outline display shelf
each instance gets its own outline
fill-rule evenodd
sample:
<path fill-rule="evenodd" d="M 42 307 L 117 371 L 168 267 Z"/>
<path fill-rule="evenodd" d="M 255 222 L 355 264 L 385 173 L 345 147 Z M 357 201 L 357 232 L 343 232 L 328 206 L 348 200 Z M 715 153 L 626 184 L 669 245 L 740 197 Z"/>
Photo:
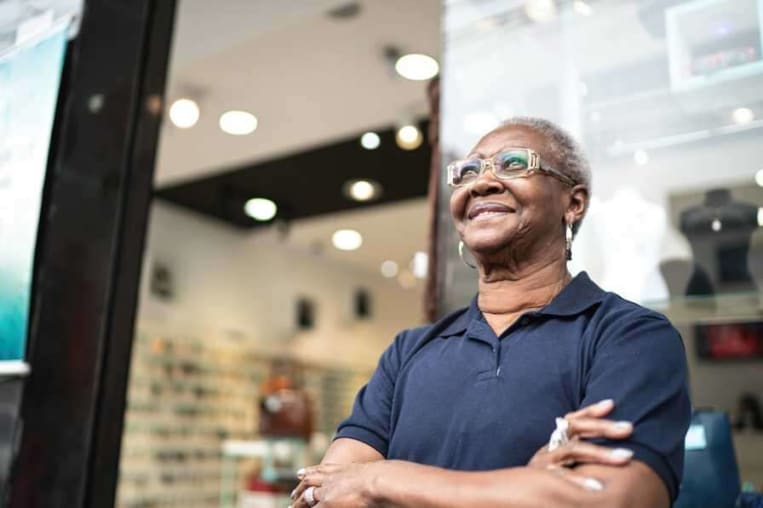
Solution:
<path fill-rule="evenodd" d="M 251 343 L 239 340 L 198 340 L 193 337 L 151 333 L 140 330 L 134 344 L 128 391 L 116 507 L 121 508 L 168 508 L 173 507 L 210 508 L 219 506 L 226 459 L 222 443 L 257 443 L 259 388 L 270 373 L 272 358 L 255 351 Z M 332 436 L 337 424 L 349 413 L 356 392 L 370 377 L 371 371 L 300 364 L 304 385 L 313 403 L 316 431 Z M 280 477 L 293 477 L 294 471 L 273 466 L 270 472 Z M 235 493 L 239 485 L 228 485 Z"/>
<path fill-rule="evenodd" d="M 229 437 L 248 438 L 252 436 L 256 427 L 256 406 L 258 381 L 268 373 L 268 359 L 257 356 L 238 343 L 214 341 L 207 345 L 200 342 L 139 332 L 134 347 L 123 441 L 117 504 L 121 508 L 190 506 L 204 508 L 217 506 L 219 499 L 221 458 L 220 443 Z"/>
<path fill-rule="evenodd" d="M 738 293 L 723 293 L 714 295 L 677 297 L 666 300 L 644 302 L 644 305 L 665 314 L 672 322 L 682 324 L 709 323 L 735 321 L 751 321 L 763 319 L 763 294 L 756 292 L 742 292 Z"/>

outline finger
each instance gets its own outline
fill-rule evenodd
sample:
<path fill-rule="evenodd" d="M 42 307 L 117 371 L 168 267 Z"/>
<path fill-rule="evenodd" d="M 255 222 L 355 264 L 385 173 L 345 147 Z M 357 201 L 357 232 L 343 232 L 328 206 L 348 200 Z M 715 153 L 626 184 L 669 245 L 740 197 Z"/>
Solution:
<path fill-rule="evenodd" d="M 291 508 L 310 508 L 310 507 L 304 498 L 302 494 L 300 494 L 298 498 L 292 499 L 292 504 L 288 507 Z"/>
<path fill-rule="evenodd" d="M 297 476 L 302 476 L 302 479 L 297 487 L 292 491 L 290 496 L 292 500 L 296 501 L 297 499 L 301 498 L 305 490 L 309 487 L 314 486 L 316 487 L 322 485 L 324 476 L 320 469 L 315 468 L 311 468 L 308 472 L 306 467 L 305 473 Z"/>
<path fill-rule="evenodd" d="M 569 466 L 578 463 L 593 463 L 611 465 L 623 465 L 628 463 L 633 457 L 633 452 L 625 448 L 610 448 L 580 441 L 573 441 L 551 452 L 540 458 L 541 461 L 546 462 L 549 466 Z"/>
<path fill-rule="evenodd" d="M 600 418 L 610 413 L 614 407 L 614 401 L 611 399 L 606 399 L 584 407 L 574 412 L 569 413 L 564 417 L 569 420 L 582 417 L 595 418 Z"/>
<path fill-rule="evenodd" d="M 624 439 L 631 435 L 633 431 L 633 426 L 630 422 L 620 421 L 615 421 L 593 418 L 584 417 L 568 420 L 568 428 L 567 433 L 569 437 L 589 438 L 604 437 L 615 439 Z"/>
<path fill-rule="evenodd" d="M 318 492 L 319 488 L 312 486 L 313 490 L 313 494 L 312 496 L 313 502 L 309 504 L 304 492 L 304 491 L 295 499 L 293 499 L 290 508 L 314 508 L 318 503 L 320 498 Z"/>
<path fill-rule="evenodd" d="M 581 474 L 568 469 L 561 468 L 553 471 L 559 475 L 559 476 L 576 486 L 590 492 L 599 492 L 604 490 L 605 486 L 599 479 Z"/>
<path fill-rule="evenodd" d="M 325 487 L 317 487 L 314 492 L 314 498 L 316 501 L 316 507 L 323 499 L 324 501 L 325 491 Z"/>
<path fill-rule="evenodd" d="M 292 508 L 295 508 L 301 504 L 305 505 L 303 498 L 304 491 L 311 486 L 303 481 L 292 491 L 290 495 L 292 502 Z"/>
<path fill-rule="evenodd" d="M 605 487 L 601 481 L 595 478 L 566 470 L 567 472 L 562 476 L 572 483 L 588 491 L 597 492 L 603 491 Z"/>
<path fill-rule="evenodd" d="M 296 500 L 302 496 L 307 488 L 312 486 L 319 487 L 325 483 L 327 477 L 340 471 L 346 466 L 338 464 L 322 464 L 303 468 L 297 471 L 297 477 L 301 480 L 299 485 L 292 491 L 291 496 L 292 500 Z"/>

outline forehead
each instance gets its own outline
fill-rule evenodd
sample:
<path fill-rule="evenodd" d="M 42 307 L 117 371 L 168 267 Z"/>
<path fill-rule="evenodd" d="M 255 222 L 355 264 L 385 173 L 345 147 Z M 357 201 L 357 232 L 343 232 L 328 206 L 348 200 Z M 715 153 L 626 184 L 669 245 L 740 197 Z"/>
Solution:
<path fill-rule="evenodd" d="M 510 126 L 499 128 L 485 135 L 472 149 L 469 154 L 482 157 L 490 157 L 504 149 L 509 147 L 516 148 L 530 148 L 542 155 L 545 151 L 545 140 L 543 136 L 533 130 L 523 126 Z"/>

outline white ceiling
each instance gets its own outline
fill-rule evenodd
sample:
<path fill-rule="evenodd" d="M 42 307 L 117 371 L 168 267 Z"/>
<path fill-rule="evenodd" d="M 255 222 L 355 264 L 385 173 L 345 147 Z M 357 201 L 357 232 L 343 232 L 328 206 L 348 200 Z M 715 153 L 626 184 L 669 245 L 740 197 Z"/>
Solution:
<path fill-rule="evenodd" d="M 422 116 L 427 114 L 426 83 L 408 81 L 396 76 L 382 55 L 385 45 L 395 45 L 403 51 L 422 52 L 440 58 L 440 0 L 364 0 L 359 17 L 340 21 L 326 16 L 327 10 L 348 3 L 344 0 L 179 0 L 167 95 L 169 101 L 189 95 L 200 103 L 201 115 L 198 125 L 183 131 L 166 122 L 161 134 L 155 184 L 160 187 L 320 145 L 376 127 L 389 126 L 409 115 Z M 423 199 L 299 221 L 292 224 L 287 241 L 311 250 L 320 245 L 324 255 L 340 259 L 378 273 L 381 261 L 392 258 L 405 268 L 416 250 L 426 250 L 428 215 L 427 202 Z M 237 137 L 221 133 L 216 120 L 225 109 L 247 109 L 256 115 L 260 123 L 253 135 Z M 356 252 L 342 252 L 331 247 L 331 234 L 338 228 L 355 228 L 364 235 L 364 245 Z"/>
<path fill-rule="evenodd" d="M 291 243 L 305 249 L 342 261 L 359 265 L 379 275 L 381 263 L 386 260 L 396 261 L 401 270 L 408 270 L 413 256 L 417 251 L 427 251 L 429 216 L 428 199 L 422 198 L 394 204 L 383 205 L 363 210 L 345 212 L 297 221 L 291 226 L 288 237 Z M 348 228 L 358 230 L 363 236 L 363 244 L 358 250 L 349 252 L 336 250 L 331 243 L 331 236 L 339 228 Z"/>
<path fill-rule="evenodd" d="M 168 89 L 168 101 L 186 95 L 194 96 L 200 104 L 202 118 L 193 129 L 180 130 L 165 122 L 159 152 L 156 181 L 161 186 L 322 144 L 375 127 L 391 125 L 405 116 L 426 114 L 426 83 L 403 80 L 394 74 L 382 55 L 384 46 L 392 44 L 405 51 L 424 52 L 440 58 L 440 0 L 365 0 L 359 17 L 346 20 L 332 19 L 325 14 L 328 9 L 348 2 L 333 0 L 226 0 L 219 2 L 204 0 L 180 0 Z M 259 120 L 258 129 L 250 136 L 236 137 L 222 133 L 216 124 L 219 116 L 226 109 L 250 110 Z"/>

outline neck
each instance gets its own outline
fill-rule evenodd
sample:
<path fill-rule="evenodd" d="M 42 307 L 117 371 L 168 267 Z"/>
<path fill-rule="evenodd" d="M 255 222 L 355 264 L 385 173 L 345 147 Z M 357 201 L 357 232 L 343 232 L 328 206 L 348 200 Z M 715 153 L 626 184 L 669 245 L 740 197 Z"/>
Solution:
<path fill-rule="evenodd" d="M 496 266 L 480 266 L 480 272 L 478 296 L 478 304 L 481 311 L 486 314 L 513 315 L 519 314 L 528 310 L 543 307 L 561 291 L 571 278 L 564 259 L 553 259 L 516 267 Z"/>

